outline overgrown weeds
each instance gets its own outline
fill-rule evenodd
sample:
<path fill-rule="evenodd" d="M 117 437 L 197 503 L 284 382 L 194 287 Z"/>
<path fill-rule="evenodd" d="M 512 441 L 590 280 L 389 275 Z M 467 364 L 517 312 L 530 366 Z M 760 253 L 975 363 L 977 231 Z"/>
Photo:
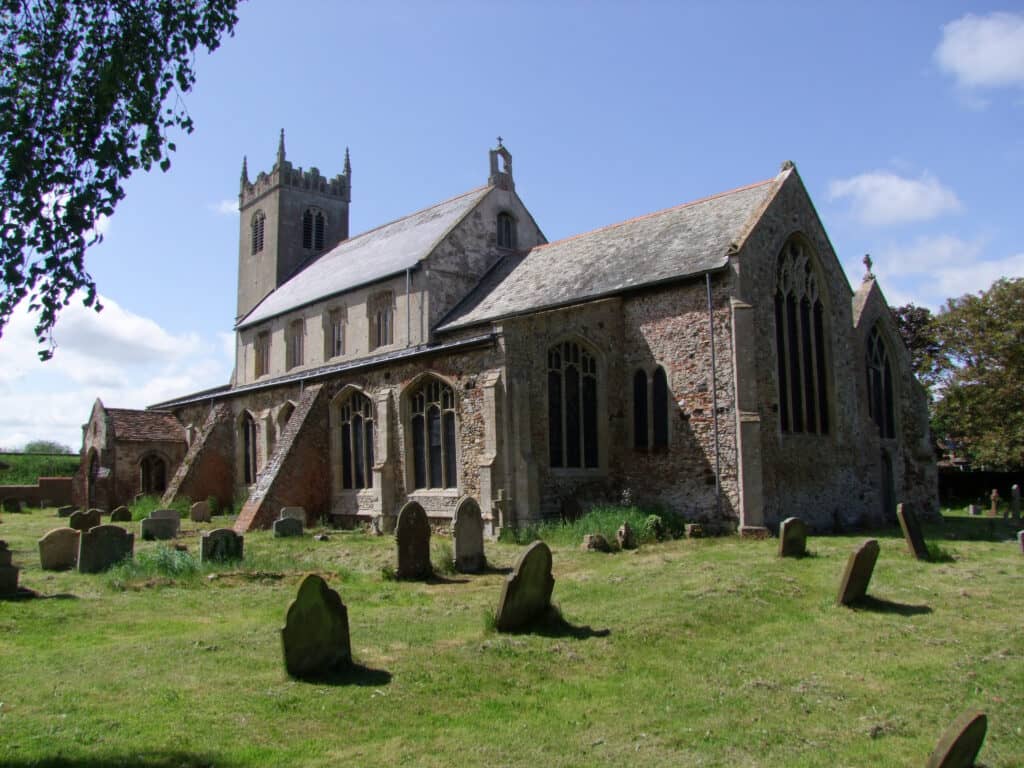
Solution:
<path fill-rule="evenodd" d="M 564 545 L 578 544 L 585 535 L 599 533 L 610 542 L 614 542 L 619 528 L 624 522 L 630 525 L 641 544 L 682 536 L 684 521 L 679 516 L 660 508 L 643 508 L 636 506 L 621 507 L 615 506 L 596 506 L 574 521 L 554 520 L 528 524 L 514 529 L 503 529 L 500 540 L 511 543 L 526 544 L 539 539 L 551 544 Z"/>

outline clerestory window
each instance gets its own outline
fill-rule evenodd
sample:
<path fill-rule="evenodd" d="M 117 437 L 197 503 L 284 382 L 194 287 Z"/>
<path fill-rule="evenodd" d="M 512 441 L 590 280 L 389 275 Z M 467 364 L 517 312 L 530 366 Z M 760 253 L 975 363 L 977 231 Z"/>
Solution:
<path fill-rule="evenodd" d="M 287 369 L 290 369 L 302 366 L 304 362 L 304 345 L 305 327 L 303 319 L 298 319 L 291 322 L 288 327 L 286 342 Z"/>
<path fill-rule="evenodd" d="M 370 323 L 370 349 L 391 345 L 393 342 L 393 292 L 387 291 L 375 295 L 368 301 L 368 311 Z"/>

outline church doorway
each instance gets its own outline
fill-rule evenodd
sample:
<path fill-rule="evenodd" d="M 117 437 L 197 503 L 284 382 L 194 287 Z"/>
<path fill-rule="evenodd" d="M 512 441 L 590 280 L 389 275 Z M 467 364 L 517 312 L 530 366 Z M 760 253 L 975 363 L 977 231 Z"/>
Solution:
<path fill-rule="evenodd" d="M 166 490 L 167 480 L 167 464 L 161 457 L 155 454 L 148 454 L 140 460 L 141 492 L 145 495 L 162 494 Z"/>
<path fill-rule="evenodd" d="M 99 475 L 100 465 L 97 453 L 93 451 L 90 452 L 87 479 L 87 508 L 92 509 L 97 507 L 97 484 Z"/>

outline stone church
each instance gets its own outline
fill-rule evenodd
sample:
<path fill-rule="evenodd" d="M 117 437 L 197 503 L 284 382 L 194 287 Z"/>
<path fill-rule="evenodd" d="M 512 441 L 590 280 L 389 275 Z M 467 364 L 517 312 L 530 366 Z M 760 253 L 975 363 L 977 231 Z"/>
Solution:
<path fill-rule="evenodd" d="M 893 522 L 896 502 L 912 503 L 922 514 L 937 511 L 937 479 L 925 397 L 868 261 L 864 279 L 852 289 L 795 167 L 787 162 L 773 178 L 551 243 L 516 192 L 510 151 L 500 143 L 490 152 L 486 184 L 357 235 L 349 235 L 352 172 L 347 151 L 342 173 L 330 178 L 287 161 L 283 133 L 271 171 L 241 175 L 235 368 L 230 383 L 133 412 L 96 406 L 84 432 L 78 498 L 114 506 L 146 491 L 195 500 L 211 497 L 240 509 L 236 530 L 267 527 L 286 504 L 303 506 L 310 517 L 348 525 L 372 520 L 387 530 L 403 504 L 415 499 L 437 523 L 449 519 L 462 496 L 476 498 L 492 531 L 623 499 L 659 506 L 720 531 L 760 531 L 796 514 L 820 531 Z M 150 439 L 126 450 L 127 432 Z"/>

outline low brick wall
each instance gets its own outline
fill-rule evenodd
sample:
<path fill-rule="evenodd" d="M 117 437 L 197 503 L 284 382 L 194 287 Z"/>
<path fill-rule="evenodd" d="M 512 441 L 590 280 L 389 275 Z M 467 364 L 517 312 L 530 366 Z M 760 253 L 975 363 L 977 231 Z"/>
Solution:
<path fill-rule="evenodd" d="M 0 499 L 15 498 L 28 505 L 37 506 L 43 501 L 47 501 L 51 506 L 63 506 L 72 504 L 72 492 L 73 478 L 65 477 L 42 477 L 33 485 L 6 485 L 0 486 Z"/>

